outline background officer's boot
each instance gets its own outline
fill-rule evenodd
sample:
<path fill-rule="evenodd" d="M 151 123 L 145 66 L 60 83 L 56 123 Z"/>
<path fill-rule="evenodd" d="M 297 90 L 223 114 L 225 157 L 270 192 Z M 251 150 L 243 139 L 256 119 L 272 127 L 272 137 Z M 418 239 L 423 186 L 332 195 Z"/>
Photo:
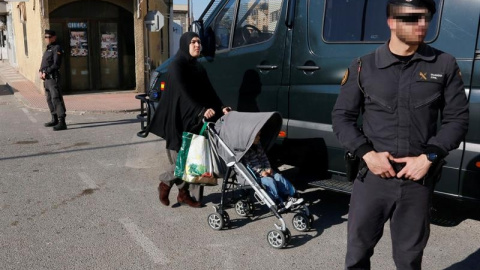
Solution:
<path fill-rule="evenodd" d="M 63 117 L 59 117 L 59 121 L 58 124 L 53 127 L 53 129 L 54 131 L 65 130 L 67 129 L 67 124 L 66 126 L 65 118 Z"/>
<path fill-rule="evenodd" d="M 44 123 L 44 126 L 47 127 L 51 127 L 55 126 L 59 123 L 58 116 L 56 114 L 52 114 L 51 116 L 52 118 L 50 122 Z"/>

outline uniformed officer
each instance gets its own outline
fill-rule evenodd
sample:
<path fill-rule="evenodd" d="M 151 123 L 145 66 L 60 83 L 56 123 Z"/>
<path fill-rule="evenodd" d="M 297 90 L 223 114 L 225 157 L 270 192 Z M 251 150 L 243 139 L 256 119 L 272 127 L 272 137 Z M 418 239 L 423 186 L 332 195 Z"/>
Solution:
<path fill-rule="evenodd" d="M 64 52 L 60 45 L 56 41 L 56 35 L 55 31 L 46 29 L 44 37 L 47 43 L 47 48 L 43 56 L 39 73 L 40 78 L 44 81 L 44 85 L 46 93 L 46 100 L 52 116 L 51 121 L 44 124 L 47 127 L 52 127 L 55 131 L 68 129 L 65 121 L 66 113 L 65 115 L 66 110 L 60 85 L 60 77 L 59 70 Z"/>
<path fill-rule="evenodd" d="M 333 130 L 342 145 L 349 151 L 361 158 L 365 165 L 355 180 L 349 208 L 346 269 L 370 269 L 370 258 L 373 254 L 375 246 L 382 236 L 385 222 L 390 219 L 391 235 L 394 261 L 398 269 L 421 269 L 423 251 L 428 241 L 430 221 L 429 212 L 435 182 L 439 177 L 444 158 L 450 150 L 457 148 L 467 132 L 468 124 L 468 104 L 459 68 L 454 57 L 427 45 L 423 42 L 431 19 L 436 11 L 435 1 L 431 0 L 388 0 L 387 22 L 391 32 L 390 40 L 374 52 L 353 61 L 343 79 L 340 93 L 332 113 Z M 361 129 L 357 126 L 357 118 L 361 112 L 364 124 Z M 441 125 L 437 130 L 437 121 L 440 113 Z"/>

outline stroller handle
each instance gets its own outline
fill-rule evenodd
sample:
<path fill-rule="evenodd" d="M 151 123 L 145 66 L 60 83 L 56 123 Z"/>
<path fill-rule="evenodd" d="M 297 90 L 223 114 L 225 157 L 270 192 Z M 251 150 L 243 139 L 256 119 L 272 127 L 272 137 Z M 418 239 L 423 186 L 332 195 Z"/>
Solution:
<path fill-rule="evenodd" d="M 226 158 L 225 162 L 227 167 L 231 167 L 235 165 L 237 161 L 236 160 L 235 155 L 233 152 L 225 143 L 219 136 L 219 135 L 215 129 L 209 126 L 212 124 L 214 124 L 214 122 L 208 122 L 207 129 L 210 134 L 211 132 L 210 136 L 214 136 L 216 137 L 218 142 L 223 148 L 227 153 L 228 155 Z M 203 120 L 205 124 L 206 119 L 204 117 Z"/>

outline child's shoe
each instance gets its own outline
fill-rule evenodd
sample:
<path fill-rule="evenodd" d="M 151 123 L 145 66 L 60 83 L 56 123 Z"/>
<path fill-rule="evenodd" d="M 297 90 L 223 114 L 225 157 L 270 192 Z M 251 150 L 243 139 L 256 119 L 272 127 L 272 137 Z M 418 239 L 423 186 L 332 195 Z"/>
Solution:
<path fill-rule="evenodd" d="M 278 210 L 282 209 L 286 209 L 287 207 L 286 208 L 286 203 L 285 202 L 281 202 L 277 204 L 278 206 Z"/>
<path fill-rule="evenodd" d="M 304 199 L 302 198 L 288 197 L 287 204 L 286 202 L 285 208 L 289 209 L 292 206 L 298 205 L 302 203 L 303 203 Z"/>

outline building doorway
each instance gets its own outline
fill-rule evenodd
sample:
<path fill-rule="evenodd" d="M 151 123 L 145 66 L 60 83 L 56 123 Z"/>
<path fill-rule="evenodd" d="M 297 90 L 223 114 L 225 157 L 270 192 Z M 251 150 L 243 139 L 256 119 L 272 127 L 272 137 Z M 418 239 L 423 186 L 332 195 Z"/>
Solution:
<path fill-rule="evenodd" d="M 50 13 L 50 27 L 57 32 L 57 39 L 61 44 L 65 52 L 64 63 L 61 70 L 63 88 L 65 92 L 87 92 L 111 90 L 130 90 L 135 89 L 135 58 L 134 37 L 133 14 L 119 6 L 107 2 L 86 0 L 71 3 L 60 7 Z"/>

